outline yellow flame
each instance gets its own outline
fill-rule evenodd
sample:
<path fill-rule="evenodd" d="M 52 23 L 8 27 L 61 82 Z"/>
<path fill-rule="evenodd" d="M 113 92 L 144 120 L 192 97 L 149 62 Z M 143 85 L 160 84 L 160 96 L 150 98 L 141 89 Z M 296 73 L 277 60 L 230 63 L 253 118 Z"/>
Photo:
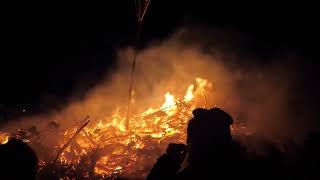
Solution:
<path fill-rule="evenodd" d="M 194 85 L 192 84 L 188 87 L 186 95 L 184 97 L 184 101 L 191 101 L 194 97 L 193 93 L 194 89 Z"/>
<path fill-rule="evenodd" d="M 169 93 L 171 92 L 167 92 L 165 95 L 165 101 L 161 108 L 163 109 L 167 109 L 173 107 L 175 104 L 175 100 L 174 96 Z"/>
<path fill-rule="evenodd" d="M 213 84 L 209 83 L 207 79 L 200 78 L 196 78 L 197 87 L 199 87 L 196 89 L 203 90 L 203 92 L 206 88 L 207 87 L 211 87 L 212 85 Z"/>
<path fill-rule="evenodd" d="M 171 92 L 167 92 L 165 95 L 165 101 L 161 108 L 161 110 L 162 108 L 164 112 L 165 111 L 169 116 L 174 114 L 176 111 L 176 107 L 177 109 L 176 105 L 175 98 L 172 94 L 169 93 Z"/>

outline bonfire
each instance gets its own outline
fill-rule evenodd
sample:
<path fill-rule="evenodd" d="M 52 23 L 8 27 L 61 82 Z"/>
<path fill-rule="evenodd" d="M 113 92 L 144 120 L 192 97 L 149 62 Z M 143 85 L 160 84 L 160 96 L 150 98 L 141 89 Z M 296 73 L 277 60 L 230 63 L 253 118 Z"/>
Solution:
<path fill-rule="evenodd" d="M 32 127 L 28 129 L 20 129 L 11 134 L 4 132 L 0 133 L 0 141 L 5 144 L 11 135 L 23 140 L 31 145 L 37 151 L 39 158 L 40 174 L 53 173 L 57 175 L 60 179 L 69 179 L 73 177 L 104 178 L 114 178 L 120 176 L 134 178 L 142 178 L 146 176 L 158 157 L 163 153 L 169 143 L 185 143 L 186 137 L 186 129 L 188 122 L 192 116 L 192 110 L 197 107 L 210 108 L 207 104 L 207 94 L 212 91 L 212 83 L 205 79 L 201 78 L 196 78 L 193 84 L 190 84 L 182 96 L 175 96 L 169 92 L 164 94 L 164 103 L 156 107 L 151 107 L 138 114 L 134 114 L 130 117 L 129 126 L 127 126 L 126 112 L 119 108 L 115 109 L 112 115 L 103 119 L 89 121 L 89 116 L 64 131 L 59 128 L 59 124 L 52 122 L 48 125 L 53 129 L 56 129 L 57 146 L 50 148 L 45 148 L 39 141 L 41 134 L 37 132 L 36 128 Z M 241 128 L 245 128 L 240 125 L 232 126 L 234 133 Z"/>

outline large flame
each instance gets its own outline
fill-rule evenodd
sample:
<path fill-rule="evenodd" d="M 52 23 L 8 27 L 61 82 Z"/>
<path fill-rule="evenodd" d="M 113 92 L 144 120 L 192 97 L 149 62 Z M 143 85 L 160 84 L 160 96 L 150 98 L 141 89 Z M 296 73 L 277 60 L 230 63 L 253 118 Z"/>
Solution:
<path fill-rule="evenodd" d="M 169 91 L 164 95 L 165 101 L 160 107 L 151 107 L 139 114 L 133 115 L 130 122 L 130 130 L 125 127 L 126 117 L 124 113 L 121 114 L 120 109 L 116 109 L 111 117 L 99 120 L 97 124 L 91 124 L 90 127 L 86 127 L 82 133 L 75 139 L 74 145 L 70 145 L 60 157 L 60 163 L 75 164 L 79 163 L 84 156 L 97 156 L 97 161 L 94 170 L 96 174 L 110 175 L 116 173 L 123 173 L 132 176 L 137 175 L 142 172 L 146 173 L 169 142 L 184 143 L 186 135 L 185 129 L 192 110 L 196 105 L 194 98 L 200 98 L 208 86 L 207 80 L 196 77 L 195 84 L 190 85 L 187 90 L 185 95 L 181 99 L 177 99 Z M 76 127 L 73 130 L 69 129 L 65 132 L 65 142 L 76 131 Z"/>

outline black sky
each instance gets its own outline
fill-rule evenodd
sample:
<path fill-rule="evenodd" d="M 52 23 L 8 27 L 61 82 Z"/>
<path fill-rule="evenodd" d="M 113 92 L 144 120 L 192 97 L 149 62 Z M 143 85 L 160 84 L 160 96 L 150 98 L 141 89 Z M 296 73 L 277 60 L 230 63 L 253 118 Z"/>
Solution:
<path fill-rule="evenodd" d="M 118 48 L 127 46 L 134 43 L 136 30 L 133 0 L 121 1 L 117 0 L 98 5 L 86 4 L 41 4 L 15 5 L 8 5 L 1 22 L 2 31 L 1 38 L 2 49 L 0 65 L 0 79 L 1 83 L 0 108 L 3 117 L 25 108 L 31 113 L 41 111 L 54 107 L 58 107 L 77 91 L 80 96 L 105 77 L 105 73 L 114 68 L 115 53 Z M 182 25 L 215 28 L 228 29 L 245 34 L 248 41 L 247 51 L 258 57 L 272 57 L 285 52 L 293 52 L 303 59 L 300 63 L 306 68 L 300 72 L 304 96 L 307 100 L 315 99 L 308 94 L 314 94 L 319 90 L 317 80 L 319 63 L 318 62 L 319 22 L 317 10 L 315 4 L 297 3 L 279 3 L 267 1 L 256 4 L 234 4 L 233 2 L 205 1 L 153 0 L 147 13 L 143 27 L 143 33 L 142 44 L 146 44 L 151 41 L 166 38 Z"/>

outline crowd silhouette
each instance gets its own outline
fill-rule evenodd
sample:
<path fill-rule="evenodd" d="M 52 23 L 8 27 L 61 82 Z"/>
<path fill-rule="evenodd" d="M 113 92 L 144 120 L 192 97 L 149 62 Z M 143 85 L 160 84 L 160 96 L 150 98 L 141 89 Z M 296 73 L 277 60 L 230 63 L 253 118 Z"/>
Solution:
<path fill-rule="evenodd" d="M 199 108 L 193 111 L 193 117 L 188 124 L 187 135 L 187 145 L 179 144 L 170 144 L 167 149 L 166 153 L 159 157 L 149 174 L 146 180 L 175 179 L 181 180 L 198 179 L 258 179 L 262 180 L 273 179 L 320 179 L 318 172 L 320 159 L 320 133 L 311 133 L 305 141 L 303 146 L 295 145 L 286 150 L 282 150 L 274 144 L 267 141 L 263 142 L 264 146 L 264 155 L 258 155 L 247 151 L 246 147 L 232 137 L 230 127 L 233 122 L 232 116 L 217 107 L 209 110 Z"/>
<path fill-rule="evenodd" d="M 193 110 L 193 117 L 189 122 L 187 129 L 187 137 L 186 144 L 169 144 L 165 153 L 160 156 L 147 176 L 147 180 L 153 180 L 176 179 L 180 180 L 199 179 L 285 179 L 311 179 L 320 179 L 320 176 L 318 172 L 320 159 L 320 133 L 311 133 L 301 146 L 296 145 L 294 149 L 286 150 L 281 149 L 273 144 L 265 142 L 265 153 L 262 157 L 253 153 L 248 153 L 246 147 L 232 137 L 230 127 L 233 123 L 232 117 L 227 113 L 219 108 L 205 109 L 200 108 Z M 38 168 L 38 160 L 34 151 L 24 142 L 18 139 L 12 138 L 6 144 L 0 145 L 0 179 L 8 180 L 23 179 L 60 179 L 56 176 L 48 174 L 37 174 Z M 89 179 L 96 179 L 92 173 Z"/>

